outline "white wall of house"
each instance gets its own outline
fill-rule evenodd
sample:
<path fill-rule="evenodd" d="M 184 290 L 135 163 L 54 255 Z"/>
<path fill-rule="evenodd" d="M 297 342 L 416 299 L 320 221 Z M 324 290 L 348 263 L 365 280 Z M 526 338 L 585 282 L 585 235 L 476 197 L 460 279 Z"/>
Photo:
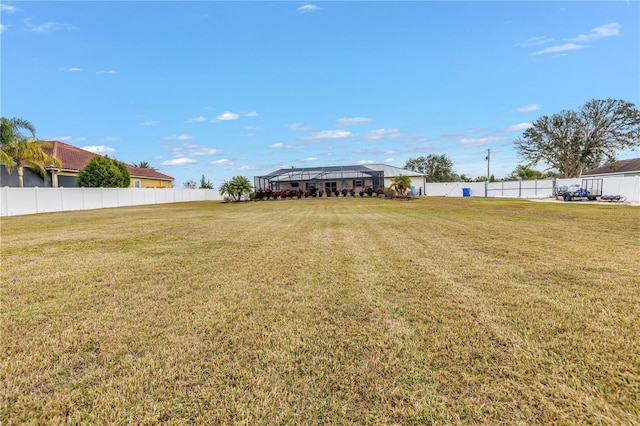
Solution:
<path fill-rule="evenodd" d="M 216 189 L 180 189 L 158 188 L 20 188 L 2 187 L 0 191 L 0 216 L 7 216 L 66 211 L 95 209 L 138 205 L 198 201 L 221 200 L 223 199 Z"/>
<path fill-rule="evenodd" d="M 411 183 L 411 188 L 412 186 L 415 190 L 415 195 L 419 195 L 420 194 L 420 190 L 422 190 L 422 195 L 424 195 L 425 187 L 424 177 L 420 176 L 416 177 L 410 177 Z M 394 178 L 391 178 L 385 177 L 384 182 L 384 186 L 389 188 L 392 184 Z"/>

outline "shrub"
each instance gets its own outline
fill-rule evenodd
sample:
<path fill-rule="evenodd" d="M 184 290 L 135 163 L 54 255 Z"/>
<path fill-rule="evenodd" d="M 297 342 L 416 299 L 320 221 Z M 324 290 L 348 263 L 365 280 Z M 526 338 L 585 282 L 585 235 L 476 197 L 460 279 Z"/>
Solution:
<path fill-rule="evenodd" d="M 95 156 L 79 171 L 76 186 L 83 187 L 125 188 L 129 186 L 130 182 L 130 175 L 124 163 L 114 160 L 104 156 Z"/>

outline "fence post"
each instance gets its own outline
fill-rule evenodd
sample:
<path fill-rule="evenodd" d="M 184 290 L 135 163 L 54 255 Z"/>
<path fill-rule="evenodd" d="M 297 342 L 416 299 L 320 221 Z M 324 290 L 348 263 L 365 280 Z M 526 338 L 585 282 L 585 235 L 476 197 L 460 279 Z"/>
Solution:
<path fill-rule="evenodd" d="M 519 181 L 519 193 L 518 198 L 521 198 L 522 190 L 521 192 L 522 188 L 522 178 L 520 178 Z"/>

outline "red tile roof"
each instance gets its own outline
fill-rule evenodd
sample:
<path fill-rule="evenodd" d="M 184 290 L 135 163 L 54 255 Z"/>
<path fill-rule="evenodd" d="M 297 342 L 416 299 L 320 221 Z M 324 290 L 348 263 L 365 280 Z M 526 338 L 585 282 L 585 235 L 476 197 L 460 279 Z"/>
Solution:
<path fill-rule="evenodd" d="M 83 168 L 88 163 L 90 159 L 98 155 L 94 153 L 57 141 L 51 141 L 51 147 L 44 149 L 61 161 L 63 170 L 76 172 Z M 174 180 L 174 178 L 151 169 L 141 168 L 125 164 L 131 176 L 131 177 L 157 179 L 158 180 Z"/>
<path fill-rule="evenodd" d="M 582 174 L 584 175 L 590 175 L 612 173 L 636 172 L 640 171 L 640 157 L 635 159 L 623 160 L 619 161 L 594 169 L 588 171 Z"/>

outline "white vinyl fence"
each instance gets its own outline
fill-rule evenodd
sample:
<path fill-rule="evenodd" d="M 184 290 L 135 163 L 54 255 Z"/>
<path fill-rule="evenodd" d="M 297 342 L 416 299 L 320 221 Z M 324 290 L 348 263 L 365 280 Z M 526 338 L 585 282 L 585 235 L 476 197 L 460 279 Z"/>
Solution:
<path fill-rule="evenodd" d="M 553 197 L 554 187 L 568 186 L 574 184 L 582 185 L 582 178 L 572 178 L 570 179 L 558 179 L 515 181 L 493 182 L 486 183 L 480 182 L 425 183 L 425 192 L 426 196 L 453 196 L 462 197 L 465 192 L 472 197 L 536 198 L 544 198 Z M 611 178 L 603 178 L 603 195 L 619 195 L 626 198 L 626 202 L 632 205 L 640 205 L 640 176 Z"/>
<path fill-rule="evenodd" d="M 180 189 L 158 188 L 15 188 L 5 187 L 0 189 L 0 216 L 25 215 L 39 213 L 95 209 L 126 206 L 196 201 L 223 200 L 217 189 Z"/>

